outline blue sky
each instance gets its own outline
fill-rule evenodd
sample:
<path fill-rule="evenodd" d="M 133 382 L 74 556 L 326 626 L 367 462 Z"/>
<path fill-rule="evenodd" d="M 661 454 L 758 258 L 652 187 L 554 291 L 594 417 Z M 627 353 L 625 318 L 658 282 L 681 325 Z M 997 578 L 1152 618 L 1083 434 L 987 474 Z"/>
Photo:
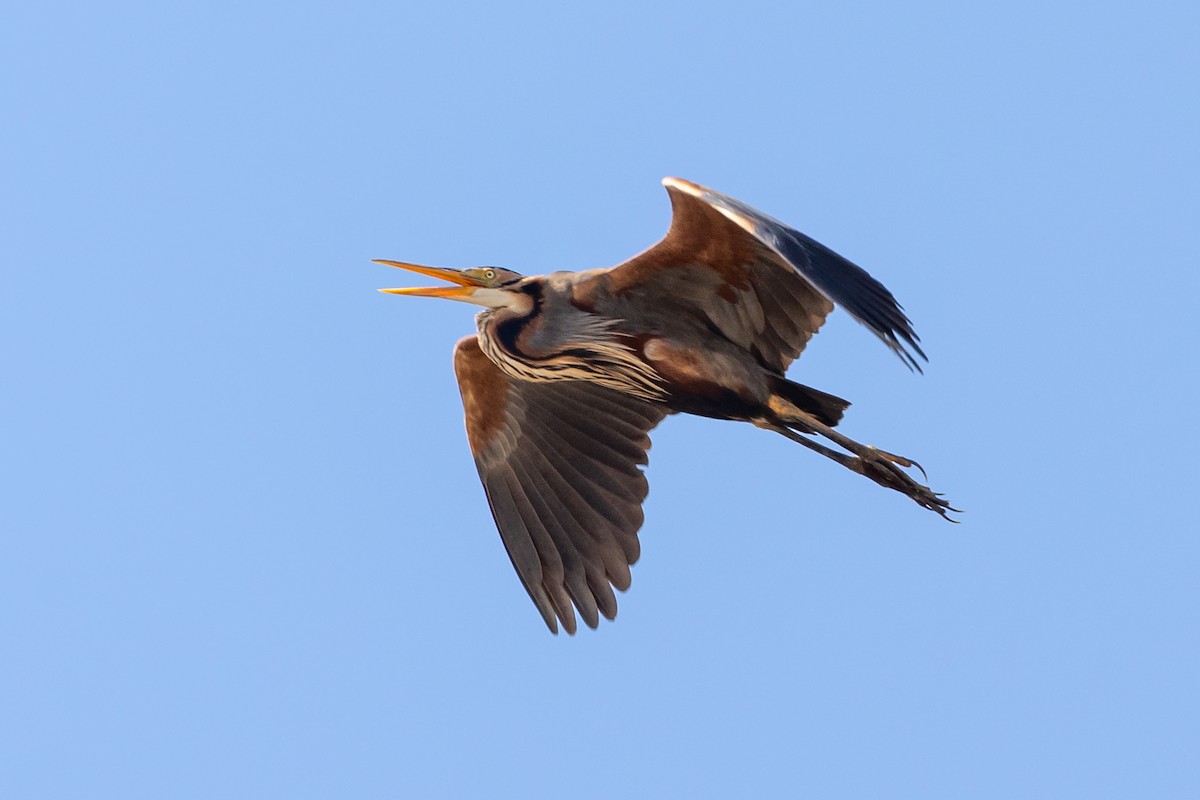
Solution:
<path fill-rule="evenodd" d="M 1197 468 L 1196 226 L 1200 204 L 1200 12 L 1187 3 L 676 3 L 644 4 L 41 4 L 12 10 L 0 35 L 6 277 L 0 312 L 5 373 L 0 545 L 0 795 L 7 797 L 1119 797 L 1196 797 L 1200 790 Z M 834 316 L 790 375 L 853 401 L 846 433 L 917 458 L 965 515 L 957 527 L 781 438 L 744 425 L 675 417 L 655 431 L 642 556 L 616 622 L 571 638 L 549 636 L 506 560 L 467 452 L 449 350 L 472 326 L 470 307 L 377 294 L 398 278 L 370 258 L 543 271 L 613 265 L 658 239 L 670 220 L 660 177 L 676 174 L 732 194 L 830 244 L 887 283 L 912 317 L 932 362 L 920 378 L 845 315 Z"/>

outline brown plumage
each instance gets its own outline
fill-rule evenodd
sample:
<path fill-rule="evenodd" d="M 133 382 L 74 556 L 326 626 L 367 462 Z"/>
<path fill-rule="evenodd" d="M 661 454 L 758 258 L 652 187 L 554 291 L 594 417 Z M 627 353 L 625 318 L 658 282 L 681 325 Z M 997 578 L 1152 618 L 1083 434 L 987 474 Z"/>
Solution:
<path fill-rule="evenodd" d="M 782 434 L 944 516 L 953 508 L 903 471 L 916 462 L 858 443 L 834 430 L 849 402 L 789 380 L 783 375 L 837 303 L 868 327 L 914 370 L 925 356 L 908 320 L 889 291 L 860 268 L 806 236 L 733 199 L 684 180 L 664 179 L 674 208 L 671 226 L 663 241 L 615 268 L 529 277 L 494 267 L 455 270 L 388 261 L 380 262 L 448 280 L 452 287 L 382 290 L 397 294 L 443 297 L 486 306 L 477 318 L 477 334 L 457 343 L 454 363 L 462 394 L 469 443 L 498 528 L 517 573 L 550 630 L 576 631 L 576 609 L 590 627 L 616 615 L 614 588 L 626 590 L 639 549 L 649 432 L 667 414 L 680 412 L 748 422 Z M 812 439 L 817 434 L 846 451 L 842 453 Z"/>

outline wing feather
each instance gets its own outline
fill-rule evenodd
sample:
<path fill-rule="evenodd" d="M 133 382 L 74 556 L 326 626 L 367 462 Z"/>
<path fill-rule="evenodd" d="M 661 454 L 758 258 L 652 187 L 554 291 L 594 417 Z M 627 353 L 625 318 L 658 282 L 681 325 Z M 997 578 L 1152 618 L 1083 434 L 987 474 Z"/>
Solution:
<path fill-rule="evenodd" d="M 568 446 L 562 451 L 562 457 L 554 460 L 551 466 L 559 474 L 568 479 L 590 508 L 611 524 L 619 528 L 640 527 L 642 520 L 640 505 L 634 509 L 623 507 L 623 497 L 611 489 L 613 482 L 611 472 L 601 474 L 602 464 L 585 448 L 572 443 L 567 437 L 571 429 L 565 427 L 556 432 L 558 441 Z M 554 439 L 544 431 L 530 425 L 525 433 L 534 445 L 546 448 L 554 447 Z M 580 467 L 586 465 L 586 469 Z"/>
<path fill-rule="evenodd" d="M 539 552 L 516 505 L 510 488 L 503 474 L 495 472 L 484 482 L 485 492 L 497 526 L 508 532 L 504 540 L 505 547 L 518 576 L 547 624 L 553 632 L 557 632 L 556 616 L 553 605 L 544 587 L 547 582 L 554 583 L 553 575 L 544 579 Z"/>
<path fill-rule="evenodd" d="M 673 204 L 672 224 L 665 238 L 655 246 L 611 270 L 597 274 L 592 292 L 607 291 L 621 298 L 638 293 L 652 294 L 675 319 L 691 317 L 714 328 L 733 343 L 751 350 L 765 367 L 782 374 L 819 328 L 837 303 L 880 338 L 908 366 L 920 372 L 919 359 L 926 360 L 909 320 L 889 290 L 860 267 L 811 238 L 733 198 L 676 177 L 663 180 Z"/>
<path fill-rule="evenodd" d="M 665 414 L 655 406 L 592 383 L 572 381 L 533 383 L 509 379 L 483 354 L 474 336 L 461 339 L 455 350 L 455 367 L 463 397 L 468 438 L 500 535 L 520 580 L 552 632 L 561 624 L 569 634 L 576 631 L 576 609 L 587 626 L 597 627 L 600 614 L 611 620 L 618 610 L 613 588 L 629 588 L 629 567 L 641 553 L 637 533 L 643 521 L 642 503 L 649 489 L 640 465 L 646 465 L 650 431 Z"/>
<path fill-rule="evenodd" d="M 562 509 L 570 518 L 564 522 L 587 532 L 595 544 L 604 566 L 605 571 L 618 589 L 626 590 L 630 583 L 629 563 L 636 561 L 638 554 L 636 531 L 628 532 L 630 526 L 613 522 L 600 514 L 595 508 L 595 504 L 581 493 L 576 482 L 568 481 L 559 470 L 552 467 L 553 461 L 544 461 L 541 475 L 547 483 L 550 491 L 558 497 Z M 537 445 L 544 445 L 544 441 L 537 439 Z"/>
<path fill-rule="evenodd" d="M 596 600 L 588 584 L 587 574 L 590 563 L 600 561 L 599 552 L 587 553 L 589 541 L 576 543 L 565 531 L 570 530 L 563 523 L 568 517 L 557 513 L 553 498 L 535 465 L 525 464 L 529 460 L 523 451 L 514 460 L 515 473 L 526 501 L 527 524 L 544 532 L 548 539 L 542 539 L 540 544 L 547 545 L 557 551 L 564 567 L 563 583 L 565 588 L 586 624 L 593 628 L 598 625 L 598 613 Z M 569 633 L 575 633 L 574 614 L 568 605 L 564 612 L 560 610 L 560 618 Z"/>

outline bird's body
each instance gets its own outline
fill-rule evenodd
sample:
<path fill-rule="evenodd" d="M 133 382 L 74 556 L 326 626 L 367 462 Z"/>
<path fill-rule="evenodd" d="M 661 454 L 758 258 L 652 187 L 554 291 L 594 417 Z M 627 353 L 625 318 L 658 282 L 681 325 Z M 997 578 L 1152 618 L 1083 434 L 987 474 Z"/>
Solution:
<path fill-rule="evenodd" d="M 838 302 L 882 339 L 913 369 L 924 356 L 908 321 L 890 293 L 864 271 L 813 240 L 731 198 L 686 181 L 665 178 L 674 209 L 671 228 L 662 242 L 615 268 L 527 277 L 499 268 L 452 270 L 385 261 L 381 262 L 449 280 L 455 287 L 385 290 L 397 294 L 447 297 L 486 306 L 477 318 L 477 335 L 458 342 L 454 363 L 463 398 L 469 440 L 497 525 L 519 576 L 553 632 L 560 620 L 570 633 L 575 631 L 574 605 L 593 628 L 600 613 L 612 619 L 617 609 L 611 587 L 628 588 L 630 565 L 637 559 L 646 481 L 643 472 L 651 429 L 668 413 L 687 413 L 748 422 L 780 433 L 946 516 L 947 503 L 901 470 L 915 462 L 857 443 L 833 430 L 849 402 L 786 379 L 783 374 Z M 849 452 L 849 456 L 810 439 L 815 433 Z"/>

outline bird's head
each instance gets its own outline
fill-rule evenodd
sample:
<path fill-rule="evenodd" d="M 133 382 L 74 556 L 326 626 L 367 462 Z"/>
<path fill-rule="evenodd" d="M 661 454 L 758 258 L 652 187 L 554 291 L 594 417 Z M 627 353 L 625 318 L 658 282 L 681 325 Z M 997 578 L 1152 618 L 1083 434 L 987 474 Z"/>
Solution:
<path fill-rule="evenodd" d="M 444 298 L 466 302 L 494 309 L 524 307 L 530 299 L 517 287 L 524 277 L 518 273 L 497 267 L 481 267 L 461 269 L 433 267 L 388 260 L 378 259 L 374 262 L 438 278 L 455 285 L 440 287 L 389 288 L 380 289 L 381 292 L 400 295 Z"/>

